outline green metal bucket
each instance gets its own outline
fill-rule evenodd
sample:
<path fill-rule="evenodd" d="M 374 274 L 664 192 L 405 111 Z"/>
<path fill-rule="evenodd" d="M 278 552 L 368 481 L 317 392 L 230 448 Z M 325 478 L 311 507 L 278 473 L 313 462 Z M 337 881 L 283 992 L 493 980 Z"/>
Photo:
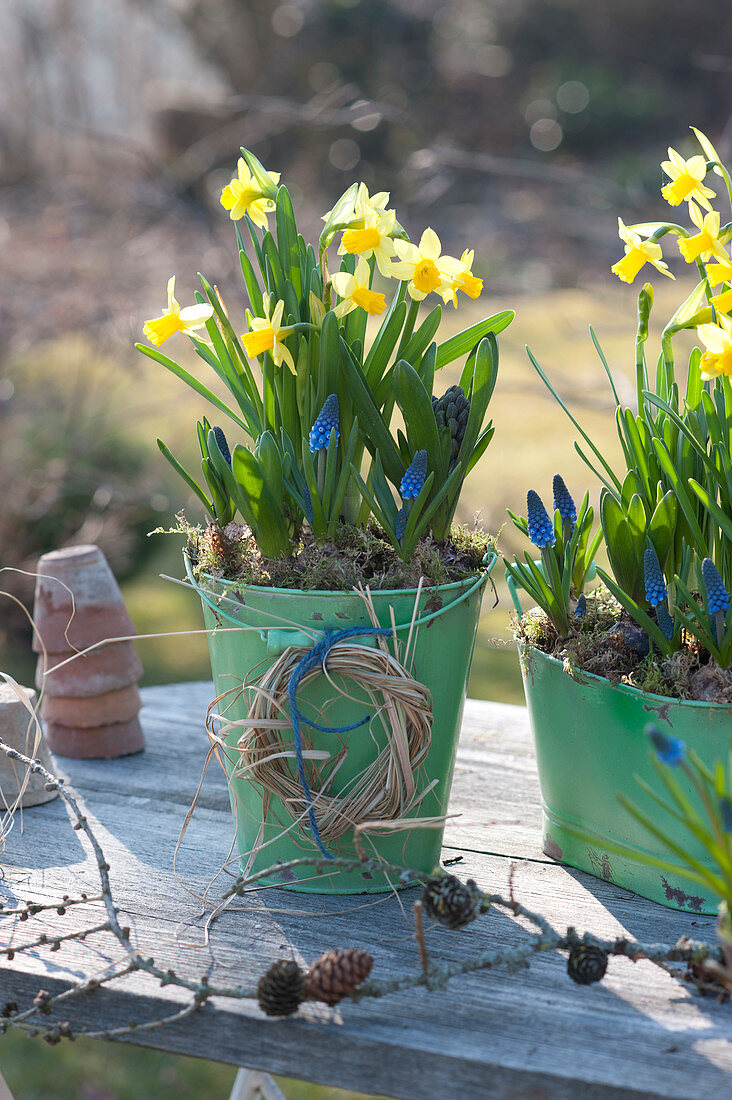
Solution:
<path fill-rule="evenodd" d="M 649 744 L 643 729 L 651 720 L 670 735 L 680 738 L 710 767 L 716 759 L 726 759 L 732 737 L 732 706 L 674 699 L 640 691 L 628 686 L 612 686 L 607 679 L 574 670 L 570 675 L 560 661 L 519 642 L 524 688 L 535 741 L 543 808 L 543 851 L 553 858 L 624 887 L 671 908 L 707 914 L 717 913 L 718 900 L 702 887 L 684 877 L 665 873 L 641 861 L 643 853 L 673 862 L 675 858 L 624 809 L 616 796 L 621 792 L 632 799 L 677 844 L 702 863 L 711 866 L 705 849 L 677 822 L 659 808 L 634 779 L 639 775 L 658 795 L 668 797 L 652 765 Z M 681 771 L 675 776 L 691 801 L 701 810 L 700 800 L 690 781 Z M 615 855 L 609 848 L 615 843 L 638 853 L 637 858 Z M 593 838 L 582 841 L 568 831 L 568 826 L 582 831 Z"/>
<path fill-rule="evenodd" d="M 208 578 L 196 585 L 203 605 L 213 676 L 218 697 L 260 676 L 288 646 L 308 648 L 326 631 L 372 626 L 364 601 L 357 593 L 264 588 Z M 414 677 L 431 691 L 433 719 L 429 750 L 416 775 L 417 789 L 428 793 L 404 815 L 408 818 L 442 818 L 446 812 L 483 590 L 496 559 L 493 554 L 482 575 L 468 581 L 421 589 L 412 648 Z M 250 873 L 306 856 L 323 860 L 305 816 L 293 826 L 293 817 L 277 796 L 271 796 L 264 815 L 262 786 L 234 771 L 240 754 L 228 751 L 225 758 L 241 863 Z M 429 873 L 440 859 L 443 825 L 427 827 L 405 827 L 361 833 L 364 854 Z M 311 749 L 332 753 L 345 745 L 346 757 L 328 786 L 328 795 L 338 795 L 373 761 L 386 742 L 386 732 L 375 723 L 338 734 L 307 727 L 302 731 Z M 320 724 L 342 728 L 360 720 L 374 708 L 363 688 L 354 681 L 334 682 L 348 697 L 341 695 L 323 674 L 297 688 L 298 707 L 306 714 L 321 714 Z M 379 874 L 306 868 L 289 868 L 262 881 L 298 891 L 333 894 L 383 892 L 398 884 Z M 406 640 L 415 611 L 416 589 L 370 593 L 380 626 L 397 625 L 400 639 Z M 326 847 L 334 855 L 350 858 L 357 856 L 352 829 Z M 231 705 L 221 702 L 228 721 L 246 719 L 249 703 L 243 695 Z M 233 728 L 226 733 L 226 744 L 234 749 L 241 732 Z M 353 640 L 360 645 L 376 644 L 366 635 Z M 216 629 L 236 624 L 249 628 L 243 631 Z"/>

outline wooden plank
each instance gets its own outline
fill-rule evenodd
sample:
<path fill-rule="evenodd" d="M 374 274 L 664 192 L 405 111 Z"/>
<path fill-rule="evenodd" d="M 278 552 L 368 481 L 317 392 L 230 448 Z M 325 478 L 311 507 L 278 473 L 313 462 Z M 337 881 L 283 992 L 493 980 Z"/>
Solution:
<path fill-rule="evenodd" d="M 489 1097 L 695 1097 L 705 1090 L 728 1090 L 732 1061 L 732 1010 L 697 996 L 649 964 L 613 960 L 603 985 L 580 989 L 567 979 L 563 960 L 554 954 L 536 959 L 529 970 L 510 976 L 496 969 L 458 978 L 442 993 L 421 988 L 334 1009 L 309 1003 L 295 1018 L 279 1021 L 264 1018 L 253 1001 L 217 1001 L 190 1019 L 134 1038 L 139 1043 L 354 1089 L 416 1100 L 434 1096 Z M 232 833 L 225 783 L 216 766 L 205 781 L 203 798 L 181 848 L 176 879 L 171 859 L 184 814 L 197 784 L 207 745 L 202 720 L 212 687 L 205 684 L 146 689 L 143 718 L 149 749 L 124 761 L 60 761 L 77 791 L 112 867 L 112 884 L 136 943 L 161 966 L 191 977 L 251 987 L 273 959 L 288 956 L 307 962 L 332 946 L 360 946 L 375 954 L 374 978 L 391 978 L 418 967 L 411 931 L 394 897 L 331 897 L 266 890 L 238 900 L 219 920 L 207 947 L 201 947 L 200 904 L 186 890 L 201 894 L 226 857 Z M 449 827 L 447 857 L 462 853 L 461 877 L 473 876 L 483 888 L 506 892 L 512 863 L 516 896 L 560 926 L 669 942 L 685 933 L 704 940 L 714 936 L 713 920 L 668 910 L 587 875 L 555 865 L 538 851 L 538 788 L 524 708 L 475 703 L 467 705 L 452 804 L 463 815 Z M 70 829 L 66 809 L 59 800 L 25 812 L 23 834 L 18 827 L 8 838 L 0 898 L 52 900 L 64 893 L 97 892 L 96 871 L 83 839 Z M 21 953 L 3 967 L 3 997 L 26 1005 L 40 986 L 53 990 L 120 957 L 119 946 L 105 933 L 85 943 L 71 941 L 56 952 Z M 139 975 L 66 1003 L 65 1016 L 80 1025 L 108 1027 L 177 1010 L 182 992 Z M 438 963 L 526 941 L 520 923 L 495 911 L 458 934 L 434 926 L 428 932 L 428 948 Z M 26 942 L 42 931 L 57 934 L 103 920 L 100 903 L 91 903 L 60 918 L 53 913 L 13 928 L 14 942 Z M 0 919 L 0 944 L 7 941 L 10 918 Z"/>

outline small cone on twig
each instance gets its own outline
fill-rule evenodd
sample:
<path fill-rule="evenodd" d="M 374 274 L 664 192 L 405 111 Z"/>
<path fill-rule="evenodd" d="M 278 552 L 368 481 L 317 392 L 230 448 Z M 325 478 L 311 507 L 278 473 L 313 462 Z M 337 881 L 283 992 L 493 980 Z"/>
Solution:
<path fill-rule="evenodd" d="M 571 949 L 567 961 L 567 971 L 570 978 L 578 984 L 588 985 L 601 981 L 607 971 L 608 959 L 607 953 L 599 947 L 585 944 L 579 944 Z"/>
<path fill-rule="evenodd" d="M 306 996 L 310 999 L 321 1001 L 331 1006 L 335 1005 L 352 992 L 368 977 L 373 965 L 373 957 L 367 952 L 357 948 L 351 948 L 344 950 L 332 950 L 322 955 L 312 963 L 307 973 Z"/>
<path fill-rule="evenodd" d="M 429 918 L 449 928 L 459 929 L 476 919 L 478 915 L 487 912 L 490 904 L 489 900 L 471 879 L 464 884 L 460 879 L 437 868 L 425 882 L 422 900 L 425 913 Z"/>
<path fill-rule="evenodd" d="M 258 982 L 257 991 L 258 1002 L 261 1009 L 267 1016 L 282 1017 L 295 1013 L 305 998 L 306 974 L 294 960 L 279 960 L 272 964 Z"/>

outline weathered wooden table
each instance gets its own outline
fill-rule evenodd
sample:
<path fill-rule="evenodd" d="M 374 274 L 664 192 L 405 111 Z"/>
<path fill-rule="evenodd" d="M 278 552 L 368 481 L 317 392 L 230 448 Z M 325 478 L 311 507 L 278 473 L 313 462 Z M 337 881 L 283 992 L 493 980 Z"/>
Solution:
<path fill-rule="evenodd" d="M 732 1005 L 700 997 L 649 963 L 613 959 L 603 984 L 580 988 L 567 978 L 564 960 L 553 952 L 533 959 L 530 969 L 511 975 L 497 969 L 457 977 L 443 993 L 419 988 L 332 1009 L 310 1003 L 285 1021 L 265 1018 L 254 1001 L 213 1001 L 185 1020 L 133 1036 L 136 1043 L 372 1093 L 404 1098 L 554 1098 L 689 1097 L 732 1094 Z M 208 945 L 203 947 L 200 896 L 229 853 L 232 827 L 224 778 L 215 764 L 210 768 L 173 872 L 173 851 L 208 749 L 202 719 L 213 690 L 205 682 L 145 690 L 146 753 L 112 762 L 57 760 L 58 771 L 76 791 L 110 862 L 112 889 L 134 940 L 162 966 L 194 979 L 206 972 L 212 982 L 253 985 L 272 960 L 285 956 L 307 962 L 334 945 L 363 947 L 375 955 L 374 979 L 419 969 L 412 928 L 394 896 L 325 897 L 264 890 L 240 899 L 216 921 Z M 455 872 L 491 891 L 507 893 L 511 866 L 517 898 L 561 927 L 670 943 L 683 934 L 707 941 L 715 936 L 713 919 L 670 911 L 605 882 L 552 863 L 541 851 L 538 783 L 526 711 L 521 707 L 472 701 L 466 708 L 453 794 L 443 857 L 464 857 Z M 54 901 L 64 894 L 98 893 L 98 871 L 85 837 L 71 828 L 67 807 L 59 799 L 25 812 L 8 838 L 0 881 L 0 901 Z M 0 959 L 0 1000 L 27 1006 L 40 987 L 52 992 L 102 969 L 121 954 L 118 944 L 107 934 Z M 68 1002 L 64 1013 L 74 1026 L 106 1028 L 176 1012 L 185 998 L 182 991 L 138 973 Z M 437 962 L 526 941 L 521 923 L 493 911 L 461 933 L 430 927 L 426 944 Z M 44 930 L 53 935 L 105 919 L 97 901 L 71 910 L 61 919 L 52 911 L 23 923 L 0 917 L 1 944 L 27 942 Z M 231 880 L 223 877 L 209 891 L 216 901 Z"/>

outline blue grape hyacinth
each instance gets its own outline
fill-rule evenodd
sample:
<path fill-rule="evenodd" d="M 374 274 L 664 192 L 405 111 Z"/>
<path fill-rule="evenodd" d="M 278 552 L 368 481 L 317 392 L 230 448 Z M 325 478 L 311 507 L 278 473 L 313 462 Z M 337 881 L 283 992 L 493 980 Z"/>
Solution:
<path fill-rule="evenodd" d="M 232 461 L 229 447 L 223 429 L 219 426 L 213 426 L 212 430 L 219 449 L 227 464 L 231 467 Z"/>
<path fill-rule="evenodd" d="M 527 495 L 528 536 L 531 542 L 540 549 L 554 545 L 556 540 L 553 524 L 537 492 L 530 489 Z"/>
<path fill-rule="evenodd" d="M 397 539 L 401 540 L 404 534 L 407 522 L 407 513 L 403 507 L 398 511 L 395 523 L 395 534 Z"/>
<path fill-rule="evenodd" d="M 400 486 L 400 493 L 403 500 L 416 499 L 424 485 L 427 475 L 427 453 L 424 448 L 417 452 L 402 479 Z"/>
<path fill-rule="evenodd" d="M 718 612 L 727 612 L 730 607 L 730 597 L 725 587 L 721 577 L 711 558 L 705 558 L 702 563 L 701 571 L 707 594 L 708 612 L 713 615 Z"/>
<path fill-rule="evenodd" d="M 575 616 L 578 618 L 582 618 L 586 615 L 587 609 L 587 601 L 584 593 L 580 593 L 577 599 L 575 610 Z"/>
<path fill-rule="evenodd" d="M 656 608 L 656 620 L 658 625 L 667 639 L 672 640 L 674 633 L 674 622 L 669 612 L 665 603 L 661 601 Z"/>
<path fill-rule="evenodd" d="M 575 524 L 577 517 L 577 512 L 575 504 L 569 492 L 563 479 L 559 474 L 555 474 L 553 480 L 553 503 L 555 511 L 559 511 L 562 520 L 570 521 L 571 526 Z"/>
<path fill-rule="evenodd" d="M 335 440 L 337 444 L 340 438 L 339 425 L 339 408 L 337 394 L 330 394 L 327 398 L 309 433 L 309 448 L 311 452 L 315 453 L 328 447 L 332 430 L 336 433 Z"/>
<path fill-rule="evenodd" d="M 657 554 L 654 548 L 650 547 L 644 551 L 644 568 L 645 590 L 646 599 L 652 607 L 656 607 L 667 599 L 667 591 Z"/>
<path fill-rule="evenodd" d="M 722 826 L 725 832 L 732 833 L 732 801 L 724 795 L 720 797 L 719 804 L 720 812 L 722 820 Z"/>
<path fill-rule="evenodd" d="M 645 731 L 652 742 L 656 752 L 656 756 L 659 761 L 669 766 L 678 766 L 685 758 L 685 744 L 681 739 L 664 734 L 656 725 L 648 725 Z"/>

